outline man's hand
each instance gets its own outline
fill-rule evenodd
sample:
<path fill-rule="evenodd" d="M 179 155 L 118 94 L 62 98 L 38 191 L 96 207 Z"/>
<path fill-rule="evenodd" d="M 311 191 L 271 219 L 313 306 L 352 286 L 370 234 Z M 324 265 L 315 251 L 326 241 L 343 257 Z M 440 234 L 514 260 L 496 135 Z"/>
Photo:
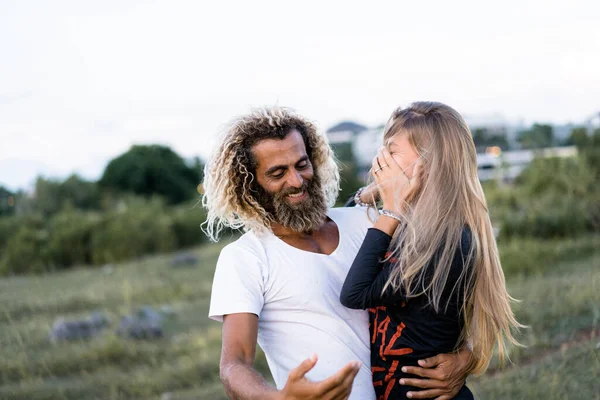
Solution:
<path fill-rule="evenodd" d="M 290 372 L 288 379 L 285 386 L 281 391 L 278 397 L 282 400 L 347 400 L 351 392 L 353 381 L 361 366 L 361 362 L 353 362 L 349 363 L 332 376 L 325 380 L 318 382 L 312 382 L 305 378 L 305 374 L 315 366 L 317 361 L 317 356 L 313 355 L 312 357 L 304 361 L 300 365 Z"/>
<path fill-rule="evenodd" d="M 472 354 L 469 349 L 463 348 L 458 353 L 446 354 L 442 354 L 423 360 L 419 360 L 420 367 L 408 366 L 402 367 L 403 372 L 419 376 L 427 379 L 409 378 L 401 379 L 399 384 L 422 388 L 426 390 L 408 392 L 407 397 L 415 399 L 421 399 L 434 398 L 438 400 L 449 400 L 456 396 L 464 384 L 472 366 Z"/>
<path fill-rule="evenodd" d="M 379 189 L 375 183 L 371 183 L 371 184 L 363 188 L 363 189 L 360 195 L 360 200 L 364 203 L 370 204 L 375 206 L 380 197 L 379 193 Z"/>

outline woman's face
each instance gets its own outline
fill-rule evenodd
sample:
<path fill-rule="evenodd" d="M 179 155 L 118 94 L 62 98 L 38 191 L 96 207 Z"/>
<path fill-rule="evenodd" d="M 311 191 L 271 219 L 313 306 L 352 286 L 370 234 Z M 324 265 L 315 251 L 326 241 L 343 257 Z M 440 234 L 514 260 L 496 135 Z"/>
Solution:
<path fill-rule="evenodd" d="M 415 162 L 419 157 L 414 149 L 409 142 L 407 134 L 396 134 L 388 144 L 388 150 L 396 162 L 404 172 L 408 179 L 412 179 L 415 165 Z"/>

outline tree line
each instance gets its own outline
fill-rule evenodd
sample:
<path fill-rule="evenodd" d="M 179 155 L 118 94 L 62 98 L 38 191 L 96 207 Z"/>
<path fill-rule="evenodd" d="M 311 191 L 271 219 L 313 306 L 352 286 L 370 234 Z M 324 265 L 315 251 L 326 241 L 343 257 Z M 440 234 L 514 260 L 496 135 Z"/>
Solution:
<path fill-rule="evenodd" d="M 79 265 L 100 265 L 144 256 L 149 253 L 170 251 L 199 244 L 206 240 L 199 226 L 205 219 L 204 210 L 198 204 L 204 165 L 198 157 L 188 162 L 168 147 L 159 145 L 135 145 L 108 163 L 99 180 L 91 181 L 74 174 L 64 180 L 37 177 L 32 194 L 21 190 L 14 193 L 0 186 L 0 275 L 52 271 Z"/>
<path fill-rule="evenodd" d="M 53 271 L 80 265 L 99 265 L 143 257 L 149 253 L 167 252 L 201 244 L 207 240 L 200 227 L 206 216 L 199 202 L 204 164 L 199 158 L 187 161 L 167 147 L 158 145 L 136 145 L 109 162 L 98 181 L 91 181 L 74 174 L 63 181 L 38 177 L 32 194 L 21 191 L 13 193 L 0 185 L 0 275 Z M 528 236 L 546 238 L 574 236 L 600 230 L 600 150 L 600 129 L 596 129 L 590 136 L 585 128 L 575 128 L 565 143 L 578 146 L 579 156 L 572 159 L 536 159 L 509 187 L 486 181 L 484 186 L 493 220 L 501 227 L 500 238 Z M 350 144 L 337 144 L 332 147 L 340 164 L 341 186 L 338 205 L 342 204 L 363 184 Z M 527 136 L 537 144 L 546 144 L 550 137 L 548 130 L 534 126 Z M 474 132 L 474 137 L 486 138 L 483 132 Z"/>

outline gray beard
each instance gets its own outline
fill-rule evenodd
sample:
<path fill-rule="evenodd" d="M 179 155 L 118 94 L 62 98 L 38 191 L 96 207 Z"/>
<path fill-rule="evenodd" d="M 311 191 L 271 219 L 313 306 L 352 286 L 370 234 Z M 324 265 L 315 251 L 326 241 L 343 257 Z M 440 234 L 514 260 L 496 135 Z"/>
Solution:
<path fill-rule="evenodd" d="M 285 227 L 297 232 L 311 232 L 319 229 L 325 222 L 327 218 L 327 205 L 320 181 L 316 174 L 311 181 L 306 181 L 301 189 L 293 189 L 283 192 L 274 194 L 266 192 L 259 184 L 255 191 L 258 192 L 257 199 L 262 206 L 271 216 L 275 222 Z M 306 190 L 308 195 L 307 199 L 297 204 L 290 204 L 286 199 L 286 195 L 298 193 Z"/>

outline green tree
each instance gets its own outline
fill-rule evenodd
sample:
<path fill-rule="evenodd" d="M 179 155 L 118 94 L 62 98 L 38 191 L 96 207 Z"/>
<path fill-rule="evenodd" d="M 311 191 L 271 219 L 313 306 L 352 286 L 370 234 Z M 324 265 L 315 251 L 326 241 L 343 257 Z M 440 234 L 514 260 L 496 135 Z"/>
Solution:
<path fill-rule="evenodd" d="M 96 182 L 91 181 L 87 181 L 75 174 L 63 181 L 53 179 L 49 179 L 39 176 L 36 180 L 33 194 L 31 195 L 23 191 L 12 194 L 10 201 L 14 210 L 13 213 L 21 215 L 27 214 L 38 213 L 47 217 L 55 214 L 68 204 L 71 207 L 83 210 L 96 210 L 100 208 L 100 192 Z M 3 195 L 0 188 L 0 215 L 3 215 L 1 208 L 5 203 L 6 199 L 2 199 Z"/>
<path fill-rule="evenodd" d="M 61 199 L 63 203 L 68 202 L 77 209 L 88 210 L 96 210 L 100 208 L 100 191 L 96 182 L 90 181 L 83 179 L 74 173 L 60 185 Z"/>
<path fill-rule="evenodd" d="M 569 158 L 535 158 L 515 180 L 514 202 L 510 206 L 510 210 L 506 210 L 500 218 L 501 233 L 502 237 L 521 236 L 530 236 L 546 238 L 561 237 L 572 237 L 585 232 L 598 231 L 600 227 L 600 188 L 596 183 L 598 179 L 598 175 L 587 157 L 578 156 Z"/>
<path fill-rule="evenodd" d="M 340 192 L 338 196 L 338 205 L 343 204 L 365 183 L 358 177 L 358 166 L 352 150 L 352 143 L 341 143 L 332 145 L 336 157 L 340 162 Z"/>
<path fill-rule="evenodd" d="M 574 145 L 580 148 L 585 148 L 591 141 L 589 136 L 585 127 L 577 127 L 572 130 L 567 140 L 567 145 Z"/>
<path fill-rule="evenodd" d="M 596 128 L 592 133 L 590 140 L 591 147 L 592 146 L 597 148 L 600 147 L 600 128 Z"/>
<path fill-rule="evenodd" d="M 484 151 L 486 147 L 493 146 L 497 146 L 505 150 L 509 147 L 507 139 L 505 134 L 494 134 L 486 128 L 475 128 L 472 133 L 473 133 L 473 140 L 475 144 L 476 148 L 478 152 Z"/>
<path fill-rule="evenodd" d="M 588 143 L 585 147 L 577 148 L 582 155 L 587 161 L 590 166 L 595 172 L 596 176 L 596 180 L 600 180 L 600 128 L 596 128 L 592 133 L 592 134 L 589 138 Z M 600 205 L 600 197 L 598 203 Z M 600 210 L 600 206 L 598 207 Z"/>
<path fill-rule="evenodd" d="M 148 197 L 155 195 L 163 196 L 169 204 L 178 204 L 197 195 L 196 188 L 200 180 L 198 168 L 188 166 L 182 158 L 168 147 L 159 145 L 133 145 L 130 150 L 109 162 L 98 184 L 102 187 L 124 192 L 129 192 Z"/>
<path fill-rule="evenodd" d="M 34 210 L 39 212 L 46 217 L 54 214 L 60 210 L 62 204 L 61 187 L 61 181 L 39 177 L 36 180 L 33 198 L 33 206 Z"/>
<path fill-rule="evenodd" d="M 14 214 L 15 204 L 15 194 L 10 191 L 4 187 L 0 185 L 0 216 L 5 216 Z"/>
<path fill-rule="evenodd" d="M 487 129 L 483 128 L 477 128 L 473 130 L 473 140 L 478 151 L 479 151 L 483 148 L 486 147 L 487 133 Z"/>
<path fill-rule="evenodd" d="M 198 183 L 202 182 L 204 177 L 204 169 L 205 165 L 201 158 L 197 156 L 193 158 L 192 163 L 192 167 L 195 171 L 196 175 L 198 178 Z"/>
<path fill-rule="evenodd" d="M 547 124 L 539 124 L 535 123 L 529 130 L 523 131 L 519 133 L 518 140 L 522 148 L 527 149 L 549 147 L 554 145 L 554 134 L 552 126 Z"/>

